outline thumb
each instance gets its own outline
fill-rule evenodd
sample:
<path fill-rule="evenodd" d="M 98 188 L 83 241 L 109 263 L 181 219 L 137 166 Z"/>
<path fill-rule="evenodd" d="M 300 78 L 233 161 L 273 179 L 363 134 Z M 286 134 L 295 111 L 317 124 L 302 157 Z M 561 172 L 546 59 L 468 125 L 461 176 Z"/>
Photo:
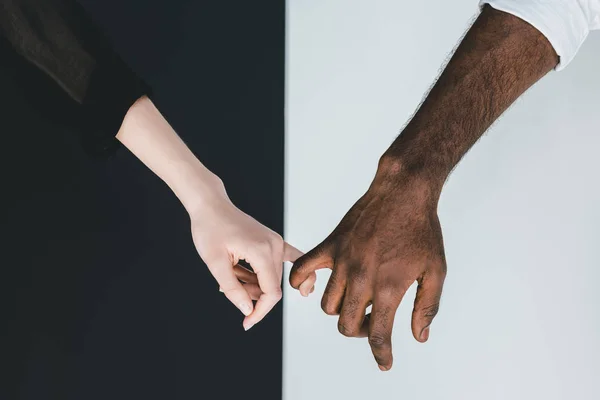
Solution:
<path fill-rule="evenodd" d="M 314 272 L 320 269 L 333 267 L 333 246 L 331 246 L 325 242 L 324 242 L 306 254 L 297 259 L 292 267 L 289 280 L 292 287 L 298 289 L 302 283 L 313 276 Z"/>
<path fill-rule="evenodd" d="M 429 337 L 429 328 L 433 320 L 438 313 L 443 286 L 444 278 L 436 276 L 426 276 L 419 280 L 412 317 L 412 332 L 415 339 L 422 343 L 426 342 Z"/>

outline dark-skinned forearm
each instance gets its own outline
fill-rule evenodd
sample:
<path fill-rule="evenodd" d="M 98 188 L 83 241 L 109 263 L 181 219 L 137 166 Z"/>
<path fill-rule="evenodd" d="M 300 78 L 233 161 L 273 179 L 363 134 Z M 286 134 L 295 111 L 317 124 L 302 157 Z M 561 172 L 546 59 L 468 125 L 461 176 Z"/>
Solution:
<path fill-rule="evenodd" d="M 468 150 L 497 118 L 526 90 L 557 65 L 558 58 L 550 43 L 537 29 L 516 17 L 486 6 L 457 49 L 446 68 L 417 112 L 402 133 L 382 157 L 378 174 L 389 175 L 415 176 L 426 182 L 438 194 L 448 175 Z"/>

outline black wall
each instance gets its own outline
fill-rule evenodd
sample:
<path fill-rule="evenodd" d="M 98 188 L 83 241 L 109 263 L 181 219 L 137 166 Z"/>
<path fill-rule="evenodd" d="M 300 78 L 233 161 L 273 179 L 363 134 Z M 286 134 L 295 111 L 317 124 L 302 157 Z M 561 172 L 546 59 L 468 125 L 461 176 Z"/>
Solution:
<path fill-rule="evenodd" d="M 0 398 L 15 399 L 281 399 L 282 314 L 280 305 L 261 323 L 244 333 L 241 313 L 226 300 L 193 247 L 186 213 L 166 186 L 123 148 L 109 161 L 90 160 L 81 152 L 77 143 L 57 126 L 31 111 L 8 73 L 0 74 L 3 153 L 0 168 L 2 187 L 0 209 L 2 255 L 0 270 L 1 297 Z M 119 53 L 154 88 L 156 104 L 200 159 L 224 180 L 230 197 L 242 209 L 281 234 L 283 226 L 284 1 L 234 2 L 179 0 L 84 0 L 80 1 L 113 40 Z"/>

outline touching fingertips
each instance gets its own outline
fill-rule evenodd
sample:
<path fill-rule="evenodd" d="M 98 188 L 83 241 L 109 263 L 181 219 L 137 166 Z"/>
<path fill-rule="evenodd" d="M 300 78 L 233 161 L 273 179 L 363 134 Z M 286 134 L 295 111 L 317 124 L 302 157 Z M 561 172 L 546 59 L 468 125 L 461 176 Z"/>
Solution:
<path fill-rule="evenodd" d="M 313 285 L 310 289 L 308 289 L 301 287 L 300 289 L 300 293 L 303 297 L 307 297 L 312 293 L 314 292 L 315 288 Z"/>
<path fill-rule="evenodd" d="M 299 291 L 301 295 L 301 296 L 306 297 L 307 297 L 308 293 L 306 289 L 303 285 L 301 285 L 298 290 L 299 290 Z"/>
<path fill-rule="evenodd" d="M 308 297 L 311 292 L 311 288 L 314 286 L 314 282 L 311 282 L 310 278 L 301 284 L 298 289 L 300 293 L 303 297 Z"/>

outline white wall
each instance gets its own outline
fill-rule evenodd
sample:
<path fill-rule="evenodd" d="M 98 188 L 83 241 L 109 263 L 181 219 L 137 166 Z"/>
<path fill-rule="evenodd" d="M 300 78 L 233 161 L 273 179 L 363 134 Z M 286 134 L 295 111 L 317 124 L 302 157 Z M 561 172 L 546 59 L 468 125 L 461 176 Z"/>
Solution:
<path fill-rule="evenodd" d="M 600 155 L 600 33 L 593 34 L 574 61 L 564 72 L 551 74 L 524 96 L 469 153 L 451 177 L 443 193 L 439 210 L 444 233 L 449 271 L 440 313 L 432 327 L 430 340 L 425 346 L 414 341 L 410 331 L 411 293 L 407 295 L 396 320 L 394 338 L 395 367 L 388 374 L 379 371 L 365 339 L 348 339 L 337 333 L 336 318 L 324 315 L 319 304 L 329 272 L 320 272 L 316 292 L 308 300 L 286 287 L 285 317 L 284 400 L 393 399 L 429 400 L 534 399 L 600 399 L 600 386 L 593 379 L 600 377 Z M 325 237 L 370 183 L 378 158 L 396 136 L 432 82 L 445 59 L 477 11 L 476 0 L 432 1 L 364 0 L 288 0 L 288 54 L 286 188 L 286 239 L 307 251 Z"/>

